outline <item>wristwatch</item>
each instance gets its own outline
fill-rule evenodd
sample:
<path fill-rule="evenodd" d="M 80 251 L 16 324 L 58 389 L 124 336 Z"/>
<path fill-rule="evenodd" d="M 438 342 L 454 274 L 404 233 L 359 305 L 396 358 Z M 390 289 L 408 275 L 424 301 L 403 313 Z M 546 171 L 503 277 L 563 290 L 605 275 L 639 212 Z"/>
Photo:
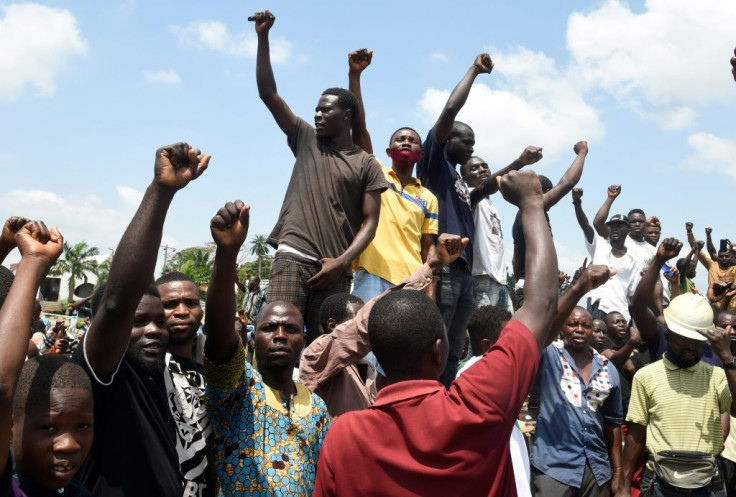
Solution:
<path fill-rule="evenodd" d="M 736 357 L 734 357 L 734 358 L 731 362 L 725 363 L 723 365 L 723 369 L 726 370 L 736 370 Z"/>

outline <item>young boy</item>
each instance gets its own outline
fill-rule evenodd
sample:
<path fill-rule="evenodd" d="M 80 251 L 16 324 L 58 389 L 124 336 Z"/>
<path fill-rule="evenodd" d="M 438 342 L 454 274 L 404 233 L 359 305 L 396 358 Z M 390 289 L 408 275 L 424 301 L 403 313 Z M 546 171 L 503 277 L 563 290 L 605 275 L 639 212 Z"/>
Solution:
<path fill-rule="evenodd" d="M 40 283 L 61 253 L 63 241 L 56 227 L 49 231 L 41 221 L 27 223 L 15 233 L 14 238 L 22 257 L 14 281 L 0 309 L 0 376 L 3 380 L 0 384 L 0 447 L 12 446 L 13 453 L 0 451 L 0 466 L 3 470 L 0 479 L 0 496 L 65 496 L 74 497 L 91 495 L 73 478 L 92 445 L 93 405 L 90 381 L 82 369 L 63 356 L 53 355 L 33 359 L 24 364 L 28 346 L 34 298 Z"/>

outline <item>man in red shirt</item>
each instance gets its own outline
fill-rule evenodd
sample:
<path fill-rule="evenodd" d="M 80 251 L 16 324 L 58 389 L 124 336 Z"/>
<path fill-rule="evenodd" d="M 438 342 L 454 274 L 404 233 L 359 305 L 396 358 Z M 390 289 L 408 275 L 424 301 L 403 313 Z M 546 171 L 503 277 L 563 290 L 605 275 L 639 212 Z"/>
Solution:
<path fill-rule="evenodd" d="M 557 309 L 557 262 L 555 250 L 544 214 L 541 187 L 536 174 L 531 171 L 511 172 L 498 180 L 504 199 L 519 207 L 526 241 L 527 299 L 504 329 L 496 345 L 446 390 L 437 379 L 445 368 L 448 352 L 448 344 L 442 318 L 435 303 L 423 294 L 415 291 L 395 291 L 377 301 L 369 316 L 368 331 L 372 349 L 386 373 L 388 386 L 380 391 L 374 405 L 364 410 L 347 413 L 335 420 L 323 444 L 319 461 L 314 496 L 377 495 L 405 496 L 428 495 L 484 495 L 517 496 L 509 453 L 509 440 L 512 428 L 523 401 L 532 385 L 552 319 Z"/>

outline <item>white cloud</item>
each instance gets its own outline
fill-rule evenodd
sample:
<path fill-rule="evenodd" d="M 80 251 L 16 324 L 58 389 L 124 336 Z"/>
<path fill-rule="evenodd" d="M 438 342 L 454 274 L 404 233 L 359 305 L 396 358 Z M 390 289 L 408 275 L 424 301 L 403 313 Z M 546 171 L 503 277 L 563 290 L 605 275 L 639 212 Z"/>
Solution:
<path fill-rule="evenodd" d="M 616 97 L 619 102 L 643 117 L 653 119 L 666 129 L 681 128 L 691 125 L 697 116 L 693 107 L 734 99 L 733 84 L 728 68 L 729 53 L 733 43 L 733 27 L 736 23 L 736 8 L 732 0 L 701 0 L 694 4 L 691 0 L 647 0 L 644 13 L 634 13 L 626 4 L 616 0 L 606 0 L 600 7 L 586 14 L 574 13 L 568 19 L 567 44 L 578 66 L 580 76 L 593 88 L 600 88 Z"/>
<path fill-rule="evenodd" d="M 49 228 L 57 226 L 67 242 L 74 243 L 84 239 L 89 245 L 98 247 L 101 253 L 106 256 L 109 249 L 115 249 L 139 204 L 144 194 L 128 186 L 116 186 L 116 191 L 123 204 L 121 208 L 117 209 L 105 206 L 110 202 L 103 202 L 99 196 L 70 194 L 65 196 L 44 190 L 27 190 L 17 189 L 0 194 L 0 212 L 43 220 Z M 181 247 L 179 240 L 168 233 L 163 233 L 161 245 L 173 247 Z M 160 250 L 155 272 L 159 275 L 163 262 L 163 252 Z M 16 251 L 6 263 L 15 262 L 21 257 Z"/>
<path fill-rule="evenodd" d="M 43 220 L 49 227 L 58 226 L 66 240 L 74 242 L 84 239 L 91 245 L 97 246 L 104 252 L 109 247 L 115 247 L 139 203 L 134 202 L 143 195 L 130 187 L 120 186 L 116 188 L 119 196 L 123 201 L 123 207 L 119 209 L 110 208 L 96 195 L 81 195 L 72 193 L 64 196 L 50 191 L 17 189 L 0 194 L 0 211 L 13 215 L 20 215 L 33 219 Z"/>
<path fill-rule="evenodd" d="M 71 57 L 86 52 L 88 48 L 87 42 L 83 39 L 74 16 L 68 11 L 31 3 L 21 3 L 0 7 L 0 11 L 3 15 L 0 19 L 0 100 L 12 100 L 20 96 L 27 87 L 33 87 L 40 95 L 49 96 L 54 94 L 57 77 L 64 72 Z"/>
<path fill-rule="evenodd" d="M 466 122 L 473 127 L 476 137 L 476 154 L 483 157 L 493 165 L 507 164 L 517 157 L 527 145 L 543 146 L 545 158 L 540 167 L 562 156 L 573 159 L 572 147 L 577 140 L 595 141 L 604 135 L 605 129 L 595 108 L 585 102 L 583 85 L 579 83 L 573 73 L 559 70 L 554 60 L 539 52 L 519 48 L 510 53 L 494 52 L 496 68 L 491 76 L 479 75 L 466 104 L 458 116 L 459 120 Z M 428 89 L 420 100 L 420 110 L 426 121 L 431 124 L 439 115 L 449 96 L 450 90 Z M 488 83 L 499 88 L 493 90 Z"/>
<path fill-rule="evenodd" d="M 143 198 L 143 193 L 130 187 L 126 186 L 116 186 L 116 190 L 119 196 L 123 201 L 129 209 L 133 210 L 137 209 L 141 202 Z"/>
<path fill-rule="evenodd" d="M 167 69 L 169 70 L 154 71 L 144 70 L 144 78 L 146 83 L 153 84 L 173 85 L 177 85 L 181 83 L 181 78 L 174 69 Z"/>
<path fill-rule="evenodd" d="M 706 172 L 715 172 L 729 176 L 736 181 L 736 141 L 722 138 L 706 133 L 696 133 L 689 136 L 687 140 L 689 145 L 693 149 L 693 153 L 689 155 L 681 162 L 680 167 L 701 173 Z"/>
<path fill-rule="evenodd" d="M 183 27 L 177 26 L 170 26 L 170 30 L 177 35 L 179 42 L 182 46 L 213 50 L 229 56 L 239 58 L 243 57 L 254 58 L 257 50 L 257 39 L 255 34 L 251 31 L 230 32 L 225 24 L 219 21 L 211 20 L 196 20 Z M 282 37 L 278 37 L 270 39 L 270 48 L 271 58 L 274 63 L 285 63 L 291 55 L 292 44 Z"/>
<path fill-rule="evenodd" d="M 437 61 L 444 63 L 445 63 L 449 62 L 449 58 L 448 55 L 442 52 L 438 51 L 437 51 L 430 54 L 430 58 Z"/>
<path fill-rule="evenodd" d="M 570 248 L 566 245 L 556 242 L 555 241 L 555 246 L 557 254 L 559 270 L 563 271 L 568 275 L 572 277 L 577 269 L 581 267 L 586 257 L 589 264 L 592 260 L 588 255 L 578 250 Z"/>

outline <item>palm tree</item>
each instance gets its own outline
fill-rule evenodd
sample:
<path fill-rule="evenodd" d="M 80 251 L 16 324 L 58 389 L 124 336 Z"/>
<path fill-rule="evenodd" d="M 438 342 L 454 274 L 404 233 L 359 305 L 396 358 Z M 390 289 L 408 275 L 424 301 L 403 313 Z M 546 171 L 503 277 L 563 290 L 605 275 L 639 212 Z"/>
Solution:
<path fill-rule="evenodd" d="M 270 246 L 267 241 L 267 237 L 264 235 L 254 235 L 250 243 L 250 254 L 255 255 L 258 259 L 258 274 L 259 278 L 262 278 L 262 258 L 268 255 L 270 250 Z"/>
<path fill-rule="evenodd" d="M 114 256 L 114 250 L 110 249 L 111 253 L 106 259 L 97 265 L 97 269 L 96 273 L 98 280 L 96 286 L 98 288 L 105 283 L 106 283 Z"/>
<path fill-rule="evenodd" d="M 69 273 L 68 294 L 69 292 L 68 301 L 73 303 L 76 279 L 81 278 L 86 284 L 88 280 L 88 273 L 97 275 L 98 263 L 92 257 L 99 255 L 99 250 L 95 247 L 90 247 L 84 240 L 77 243 L 73 246 L 66 242 L 63 243 L 64 260 L 58 260 L 52 269 L 51 274 L 59 276 Z"/>

